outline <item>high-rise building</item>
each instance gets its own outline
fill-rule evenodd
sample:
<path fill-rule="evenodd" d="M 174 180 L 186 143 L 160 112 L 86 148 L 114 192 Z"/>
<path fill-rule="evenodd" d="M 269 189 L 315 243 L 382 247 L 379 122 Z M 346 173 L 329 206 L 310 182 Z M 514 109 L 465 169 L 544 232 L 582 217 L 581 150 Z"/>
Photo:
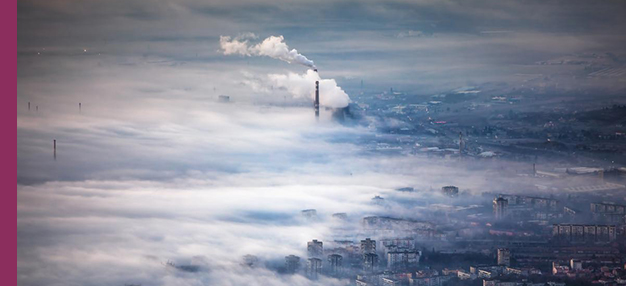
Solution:
<path fill-rule="evenodd" d="M 323 242 L 315 239 L 313 240 L 308 242 L 307 245 L 307 252 L 309 257 L 322 258 L 323 256 Z"/>
<path fill-rule="evenodd" d="M 594 219 L 610 223 L 626 223 L 626 205 L 618 205 L 611 203 L 591 203 L 591 211 Z"/>
<path fill-rule="evenodd" d="M 505 248 L 499 248 L 501 249 L 497 249 L 497 265 L 504 266 L 510 266 L 510 250 Z"/>
<path fill-rule="evenodd" d="M 346 213 L 336 213 L 332 215 L 332 218 L 340 220 L 347 220 L 348 217 Z"/>
<path fill-rule="evenodd" d="M 258 265 L 258 257 L 255 257 L 257 256 L 246 254 L 248 255 L 243 256 L 243 264 L 247 266 L 252 267 L 256 266 L 257 263 Z"/>
<path fill-rule="evenodd" d="M 370 253 L 376 253 L 376 241 L 369 238 L 364 239 L 366 240 L 361 240 L 360 247 L 361 247 L 361 251 L 363 255 Z"/>
<path fill-rule="evenodd" d="M 307 276 L 311 279 L 317 279 L 321 273 L 322 267 L 322 260 L 318 258 L 309 258 L 307 261 L 307 272 L 306 270 Z"/>
<path fill-rule="evenodd" d="M 342 272 L 342 262 L 343 258 L 341 255 L 337 254 L 330 254 L 332 255 L 328 255 L 329 268 L 329 272 L 332 274 L 338 274 Z"/>
<path fill-rule="evenodd" d="M 229 102 L 230 100 L 230 96 L 224 95 L 219 95 L 218 98 L 219 102 Z"/>
<path fill-rule="evenodd" d="M 392 268 L 415 266 L 419 264 L 419 261 L 421 256 L 421 252 L 417 250 L 398 250 L 394 251 L 387 252 L 387 267 L 391 269 Z"/>
<path fill-rule="evenodd" d="M 374 253 L 367 253 L 363 255 L 363 266 L 365 271 L 370 272 L 375 271 L 378 265 L 378 255 Z"/>
<path fill-rule="evenodd" d="M 555 199 L 542 197 L 528 196 L 521 195 L 501 194 L 496 195 L 507 200 L 508 206 L 523 206 L 537 210 L 554 212 L 558 211 L 559 205 L 559 201 Z"/>
<path fill-rule="evenodd" d="M 618 229 L 615 225 L 583 225 L 561 224 L 553 224 L 553 237 L 556 239 L 579 243 L 596 242 L 608 242 L 616 240 L 618 237 L 617 233 Z"/>
<path fill-rule="evenodd" d="M 373 205 L 374 204 L 379 205 L 383 205 L 385 202 L 384 198 L 378 195 L 376 195 L 376 196 L 372 198 Z"/>
<path fill-rule="evenodd" d="M 497 220 L 500 220 L 506 218 L 508 210 L 508 200 L 501 197 L 498 197 L 493 200 L 493 207 L 494 215 Z"/>
<path fill-rule="evenodd" d="M 611 203 L 591 203 L 591 212 L 594 213 L 609 213 L 622 214 L 626 214 L 626 205 L 619 205 Z"/>
<path fill-rule="evenodd" d="M 308 219 L 316 219 L 317 217 L 317 211 L 314 209 L 305 209 L 307 210 L 302 210 L 301 213 L 302 216 Z"/>
<path fill-rule="evenodd" d="M 290 255 L 285 257 L 285 264 L 286 272 L 289 273 L 293 273 L 297 272 L 300 267 L 300 257 L 294 255 Z"/>
<path fill-rule="evenodd" d="M 458 196 L 459 189 L 455 186 L 445 186 L 443 187 L 442 188 L 442 193 L 447 196 L 451 197 L 455 197 Z"/>

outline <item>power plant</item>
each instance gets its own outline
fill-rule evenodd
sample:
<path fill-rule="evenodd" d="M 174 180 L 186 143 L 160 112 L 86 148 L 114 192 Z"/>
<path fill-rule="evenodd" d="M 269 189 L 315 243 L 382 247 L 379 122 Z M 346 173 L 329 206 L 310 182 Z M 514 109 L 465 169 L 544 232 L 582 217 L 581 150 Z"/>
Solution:
<path fill-rule="evenodd" d="M 330 110 L 331 112 L 331 118 L 339 122 L 344 122 L 346 116 L 353 118 L 353 116 L 350 112 L 349 105 L 344 106 L 346 107 L 325 107 L 327 111 Z M 319 120 L 320 108 L 319 82 L 320 81 L 315 81 L 315 92 L 314 107 L 316 119 Z M 326 95 L 330 98 L 334 97 L 332 92 Z M 313 69 L 314 73 L 318 73 L 318 69 Z"/>

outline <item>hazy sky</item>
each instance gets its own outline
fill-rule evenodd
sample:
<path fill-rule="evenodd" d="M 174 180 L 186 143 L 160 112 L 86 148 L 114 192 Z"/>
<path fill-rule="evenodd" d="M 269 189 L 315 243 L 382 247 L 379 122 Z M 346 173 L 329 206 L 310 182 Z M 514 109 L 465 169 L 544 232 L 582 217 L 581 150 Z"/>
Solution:
<path fill-rule="evenodd" d="M 59 57 L 79 54 L 84 50 L 114 57 L 117 64 L 129 63 L 138 58 L 147 61 L 168 61 L 171 65 L 197 63 L 207 70 L 219 64 L 222 70 L 238 69 L 242 63 L 257 66 L 271 64 L 272 70 L 290 68 L 283 64 L 261 59 L 224 58 L 218 52 L 220 35 L 236 36 L 251 31 L 262 38 L 272 35 L 283 35 L 291 46 L 315 61 L 324 75 L 335 78 L 348 88 L 356 86 L 362 78 L 369 84 L 423 91 L 437 90 L 487 82 L 516 81 L 515 74 L 556 74 L 572 71 L 568 69 L 538 67 L 533 63 L 581 53 L 616 54 L 621 66 L 626 60 L 626 21 L 623 16 L 626 12 L 626 4 L 622 1 L 357 1 L 157 1 L 27 1 L 18 2 L 18 76 L 30 74 L 28 57 L 45 48 L 47 54 Z"/>
<path fill-rule="evenodd" d="M 361 140 L 375 136 L 375 119 L 365 118 L 361 126 L 349 127 L 330 122 L 327 111 L 317 123 L 306 99 L 294 99 L 285 89 L 268 89 L 263 84 L 274 75 L 305 74 L 307 68 L 266 57 L 225 56 L 220 50 L 219 36 L 235 36 L 253 33 L 262 38 L 283 35 L 288 45 L 315 61 L 323 78 L 332 78 L 351 95 L 363 79 L 368 89 L 395 87 L 425 94 L 492 82 L 518 83 L 518 74 L 542 74 L 555 77 L 582 72 L 579 66 L 541 66 L 534 63 L 583 53 L 614 54 L 607 66 L 624 66 L 626 42 L 626 2 L 622 1 L 314 1 L 71 1 L 18 1 L 17 133 L 18 285 L 121 285 L 133 283 L 148 285 L 308 285 L 314 283 L 300 276 L 279 276 L 263 267 L 251 270 L 238 265 L 243 254 L 254 254 L 274 264 L 288 254 L 303 255 L 308 239 L 334 239 L 332 212 L 347 212 L 353 222 L 368 214 L 389 214 L 389 210 L 371 205 L 372 196 L 400 196 L 392 189 L 407 186 L 429 189 L 454 184 L 469 192 L 495 191 L 519 185 L 493 175 L 493 168 L 505 173 L 510 166 L 468 165 L 442 160 L 369 154 Z M 164 267 L 167 261 L 201 266 L 200 273 L 189 273 Z M 419 219 L 421 206 L 392 208 L 395 215 Z M 300 209 L 318 208 L 321 220 L 312 224 L 298 217 Z M 593 82 L 603 88 L 623 88 L 623 81 Z M 231 95 L 232 103 L 225 104 L 216 101 L 218 94 Z M 288 101 L 295 106 L 284 108 L 263 103 Z M 405 194 L 403 200 L 440 200 Z M 331 279 L 314 282 L 320 285 L 346 284 Z M 57 140 L 57 159 L 53 160 L 52 141 Z M 362 239 L 356 230 L 352 239 Z"/>

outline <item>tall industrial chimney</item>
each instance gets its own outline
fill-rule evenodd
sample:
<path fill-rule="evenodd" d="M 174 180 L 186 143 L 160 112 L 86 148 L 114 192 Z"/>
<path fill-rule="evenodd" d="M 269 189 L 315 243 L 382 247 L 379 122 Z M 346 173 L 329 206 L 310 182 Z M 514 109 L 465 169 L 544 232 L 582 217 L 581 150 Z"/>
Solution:
<path fill-rule="evenodd" d="M 55 161 L 56 159 L 56 139 L 54 139 L 53 142 L 53 155 Z"/>
<path fill-rule="evenodd" d="M 315 101 L 314 105 L 315 113 L 316 118 L 319 118 L 319 81 L 316 81 L 315 83 L 316 87 L 315 92 Z"/>

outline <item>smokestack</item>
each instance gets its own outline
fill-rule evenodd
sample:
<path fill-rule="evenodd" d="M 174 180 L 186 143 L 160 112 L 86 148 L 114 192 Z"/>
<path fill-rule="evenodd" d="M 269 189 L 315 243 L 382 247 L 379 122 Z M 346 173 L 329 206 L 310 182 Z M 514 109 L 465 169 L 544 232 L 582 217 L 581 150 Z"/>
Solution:
<path fill-rule="evenodd" d="M 81 113 L 82 109 L 82 105 L 79 101 L 79 106 L 78 104 L 79 108 L 79 113 Z"/>
<path fill-rule="evenodd" d="M 54 160 L 56 160 L 56 139 L 54 139 L 53 142 L 53 152 Z"/>
<path fill-rule="evenodd" d="M 319 118 L 319 81 L 316 81 L 315 83 L 316 87 L 315 92 L 315 101 L 314 105 L 315 113 L 316 118 Z"/>
<path fill-rule="evenodd" d="M 28 102 L 28 110 L 30 111 L 31 108 L 30 107 L 31 103 L 30 105 L 30 102 Z"/>

